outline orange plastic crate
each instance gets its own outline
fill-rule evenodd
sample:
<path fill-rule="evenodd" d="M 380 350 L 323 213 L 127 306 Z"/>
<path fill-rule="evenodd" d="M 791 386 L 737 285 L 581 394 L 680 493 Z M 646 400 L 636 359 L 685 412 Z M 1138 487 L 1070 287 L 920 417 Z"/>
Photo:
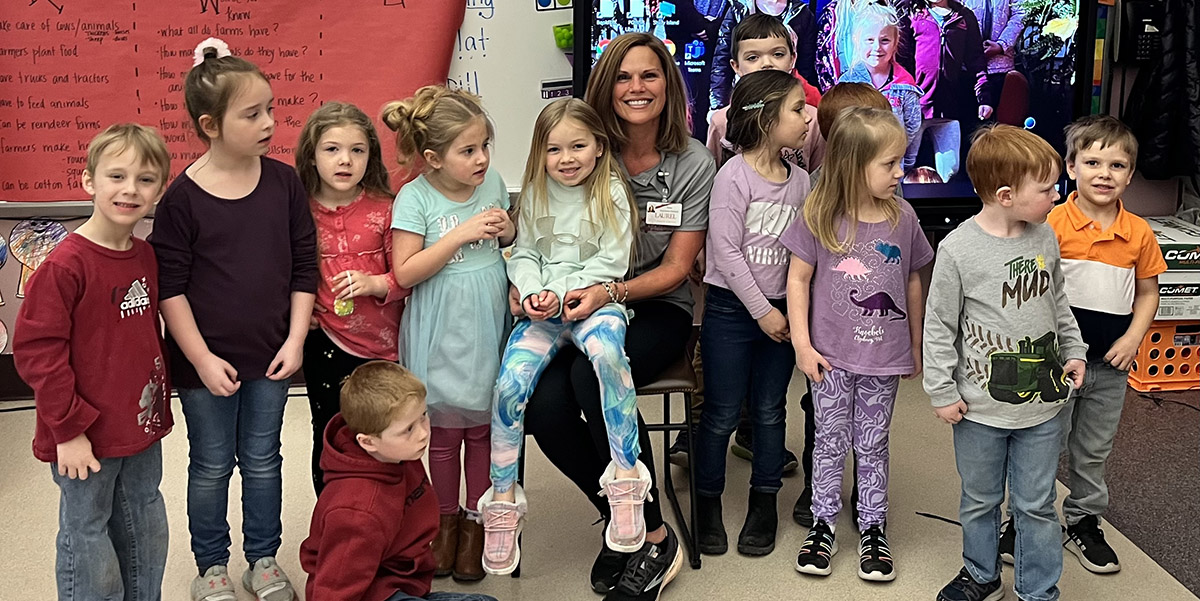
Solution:
<path fill-rule="evenodd" d="M 1137 356 L 1129 374 L 1129 386 L 1141 392 L 1166 391 L 1180 391 L 1200 388 L 1200 321 L 1156 321 L 1152 325 L 1138 350 Z"/>

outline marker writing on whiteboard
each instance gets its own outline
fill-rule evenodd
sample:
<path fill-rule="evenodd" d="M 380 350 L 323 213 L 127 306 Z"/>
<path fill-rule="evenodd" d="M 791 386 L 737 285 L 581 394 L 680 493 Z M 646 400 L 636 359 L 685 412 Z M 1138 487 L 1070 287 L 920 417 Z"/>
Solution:
<path fill-rule="evenodd" d="M 494 15 L 495 8 L 494 5 L 494 0 L 467 0 L 467 10 L 470 11 L 472 10 L 477 11 L 478 16 L 484 19 L 491 19 Z"/>

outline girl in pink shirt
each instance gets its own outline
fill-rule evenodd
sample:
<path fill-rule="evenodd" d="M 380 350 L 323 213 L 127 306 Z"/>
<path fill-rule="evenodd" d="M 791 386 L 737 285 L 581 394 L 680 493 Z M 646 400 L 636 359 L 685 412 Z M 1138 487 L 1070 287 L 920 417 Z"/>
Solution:
<path fill-rule="evenodd" d="M 359 365 L 373 359 L 397 361 L 399 324 L 405 298 L 411 291 L 398 285 L 391 271 L 391 220 L 392 196 L 376 130 L 367 115 L 351 104 L 328 102 L 310 116 L 302 132 L 296 154 L 296 167 L 310 197 L 310 208 L 317 228 L 320 280 L 310 333 L 306 339 L 303 368 L 312 415 L 313 435 L 312 469 L 314 486 L 319 496 L 324 484 L 320 462 L 324 428 L 338 411 L 341 382 Z"/>

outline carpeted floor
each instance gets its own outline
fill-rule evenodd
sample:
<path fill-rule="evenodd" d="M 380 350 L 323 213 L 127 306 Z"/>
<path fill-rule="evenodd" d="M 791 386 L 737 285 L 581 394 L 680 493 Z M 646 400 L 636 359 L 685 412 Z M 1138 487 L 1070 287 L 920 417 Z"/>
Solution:
<path fill-rule="evenodd" d="M 1192 592 L 1200 597 L 1200 498 L 1200 392 L 1194 391 L 1144 395 L 1129 388 L 1121 422 L 1109 462 L 1110 508 L 1105 518 Z M 1065 470 L 1060 468 L 1060 480 L 1065 481 Z"/>

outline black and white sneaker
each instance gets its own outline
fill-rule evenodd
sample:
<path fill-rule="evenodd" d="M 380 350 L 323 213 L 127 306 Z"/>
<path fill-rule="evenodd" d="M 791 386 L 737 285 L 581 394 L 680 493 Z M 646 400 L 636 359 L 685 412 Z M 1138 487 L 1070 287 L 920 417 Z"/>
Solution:
<path fill-rule="evenodd" d="M 998 549 L 1001 560 L 1005 563 L 1012 565 L 1015 563 L 1014 553 L 1015 545 L 1015 530 L 1014 521 L 1011 517 L 1002 524 L 999 539 Z"/>
<path fill-rule="evenodd" d="M 1097 516 L 1088 515 L 1075 524 L 1067 526 L 1065 547 L 1077 557 L 1084 568 L 1093 573 L 1114 573 L 1120 571 L 1120 566 L 1116 553 L 1106 541 L 1103 532 L 1099 527 L 1099 520 Z"/>
<path fill-rule="evenodd" d="M 942 588 L 937 597 L 937 601 L 998 601 L 1004 598 L 1005 592 L 1000 578 L 988 583 L 978 583 L 971 577 L 964 566 L 958 574 L 955 579 Z"/>
<path fill-rule="evenodd" d="M 677 538 L 670 526 L 666 524 L 667 536 L 663 542 L 656 544 L 647 541 L 641 549 L 630 557 L 616 585 L 605 597 L 604 601 L 655 601 L 659 598 L 662 588 L 672 581 L 679 571 L 683 563 L 683 554 Z"/>
<path fill-rule="evenodd" d="M 615 587 L 632 554 L 623 553 L 609 549 L 607 544 L 602 544 L 601 549 L 592 566 L 590 574 L 590 581 L 592 589 L 598 594 L 607 594 Z"/>
<path fill-rule="evenodd" d="M 858 576 L 864 580 L 880 582 L 889 582 L 895 579 L 894 563 L 883 528 L 879 525 L 873 525 L 861 534 L 859 549 L 860 561 Z"/>
<path fill-rule="evenodd" d="M 838 549 L 833 532 L 829 524 L 819 519 L 813 526 L 805 540 L 798 554 L 795 567 L 798 572 L 812 575 L 827 576 L 831 573 L 831 559 Z"/>

